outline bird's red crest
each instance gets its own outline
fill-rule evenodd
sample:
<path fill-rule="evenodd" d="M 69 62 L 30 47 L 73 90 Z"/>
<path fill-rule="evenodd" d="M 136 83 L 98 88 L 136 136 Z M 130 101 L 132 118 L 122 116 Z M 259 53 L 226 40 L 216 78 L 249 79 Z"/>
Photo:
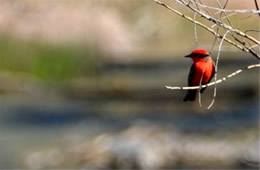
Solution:
<path fill-rule="evenodd" d="M 207 55 L 209 54 L 207 50 L 201 49 L 195 49 L 197 50 L 193 50 L 191 54 L 194 55 L 194 54 Z"/>

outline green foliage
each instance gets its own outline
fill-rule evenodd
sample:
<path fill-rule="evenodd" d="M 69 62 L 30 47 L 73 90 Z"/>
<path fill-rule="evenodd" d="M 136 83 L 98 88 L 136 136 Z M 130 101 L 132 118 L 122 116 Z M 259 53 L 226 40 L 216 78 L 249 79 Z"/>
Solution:
<path fill-rule="evenodd" d="M 98 67 L 101 62 L 101 56 L 95 48 L 91 48 L 83 45 L 67 44 L 53 44 L 36 41 L 25 41 L 20 39 L 16 39 L 11 37 L 2 35 L 0 38 L 0 70 L 12 72 L 19 72 L 28 73 L 43 79 L 52 81 L 53 80 L 65 80 L 77 76 L 93 76 L 97 75 L 99 71 Z"/>

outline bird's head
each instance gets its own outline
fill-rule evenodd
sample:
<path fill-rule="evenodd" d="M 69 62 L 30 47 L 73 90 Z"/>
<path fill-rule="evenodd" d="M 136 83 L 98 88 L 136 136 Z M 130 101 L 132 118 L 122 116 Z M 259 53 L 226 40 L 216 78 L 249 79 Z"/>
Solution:
<path fill-rule="evenodd" d="M 190 54 L 185 56 L 186 57 L 192 58 L 193 61 L 195 62 L 195 61 L 203 59 L 208 57 L 209 55 L 208 51 L 203 49 L 197 49 L 193 50 Z"/>

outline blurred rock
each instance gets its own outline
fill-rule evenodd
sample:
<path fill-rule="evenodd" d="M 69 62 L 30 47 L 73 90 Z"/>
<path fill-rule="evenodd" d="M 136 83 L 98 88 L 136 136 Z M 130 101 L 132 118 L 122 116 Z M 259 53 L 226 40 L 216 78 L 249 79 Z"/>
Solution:
<path fill-rule="evenodd" d="M 246 166 L 245 167 L 249 166 L 255 168 L 259 168 L 259 162 L 260 164 L 259 159 L 260 161 L 259 152 L 260 150 L 259 135 L 257 139 L 253 139 L 249 146 L 250 147 L 245 148 L 243 157 L 241 159 L 242 161 L 241 162 L 242 166 Z"/>
<path fill-rule="evenodd" d="M 245 159 L 249 162 L 254 162 L 253 168 L 254 167 L 258 167 L 259 159 L 259 151 L 256 147 L 258 145 L 249 145 L 251 141 L 242 141 L 226 139 L 222 139 L 195 135 L 190 136 L 188 135 L 183 136 L 171 130 L 149 125 L 135 125 L 118 134 L 103 134 L 93 139 L 93 140 L 74 147 L 61 150 L 57 149 L 32 153 L 26 156 L 25 163 L 28 168 L 108 168 L 131 169 L 144 169 L 175 168 L 237 168 L 244 167 L 248 168 L 252 167 L 250 164 L 246 164 Z M 245 148 L 249 148 L 247 152 L 245 152 Z"/>
<path fill-rule="evenodd" d="M 36 152 L 32 154 L 31 154 L 27 157 L 26 162 L 32 168 L 41 168 L 52 167 L 58 165 L 62 162 L 64 161 L 63 153 L 59 150 L 55 149 L 53 149 L 46 152 L 42 151 L 43 152 Z"/>

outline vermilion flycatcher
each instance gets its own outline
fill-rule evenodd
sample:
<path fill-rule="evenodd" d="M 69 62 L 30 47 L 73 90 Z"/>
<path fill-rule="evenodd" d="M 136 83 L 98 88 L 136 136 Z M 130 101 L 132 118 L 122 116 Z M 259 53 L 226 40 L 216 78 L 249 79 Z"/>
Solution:
<path fill-rule="evenodd" d="M 188 79 L 188 86 L 199 86 L 201 82 L 202 85 L 209 83 L 214 76 L 215 74 L 215 66 L 214 62 L 210 56 L 209 55 L 208 51 L 207 51 L 203 49 L 197 49 L 193 51 L 192 52 L 192 53 L 184 57 L 189 57 L 193 60 L 193 64 L 191 67 Z M 193 101 L 196 99 L 197 89 L 193 90 L 188 90 L 188 92 L 183 101 L 185 102 L 188 101 Z M 203 93 L 206 88 L 202 88 L 199 93 Z"/>

